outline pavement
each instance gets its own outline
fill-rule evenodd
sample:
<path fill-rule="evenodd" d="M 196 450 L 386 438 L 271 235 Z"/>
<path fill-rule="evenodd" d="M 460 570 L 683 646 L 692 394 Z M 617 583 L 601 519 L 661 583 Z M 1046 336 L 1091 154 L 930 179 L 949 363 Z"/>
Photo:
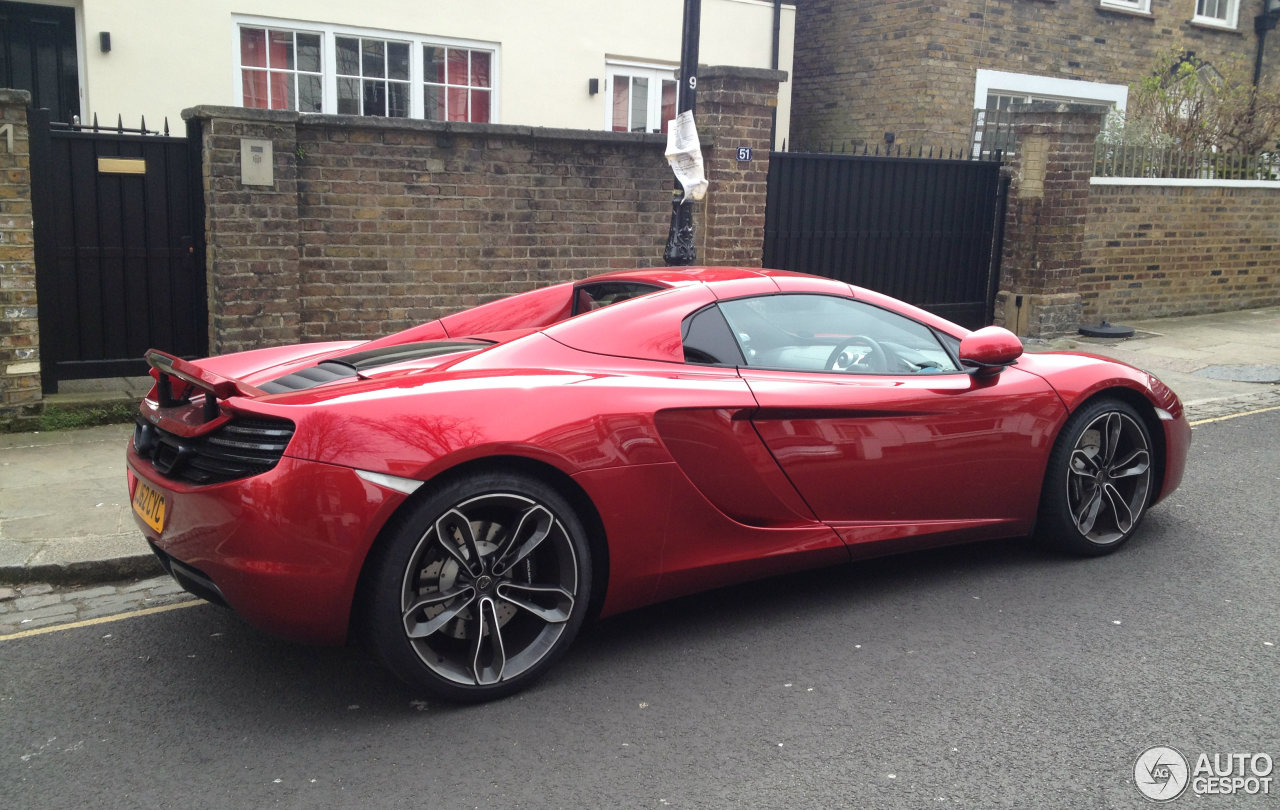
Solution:
<path fill-rule="evenodd" d="M 124 452 L 132 425 L 113 425 L 88 429 L 0 435 L 0 601 L 33 597 L 31 583 L 89 584 L 152 577 L 162 572 L 135 525 L 125 485 Z M 1179 393 L 1193 423 L 1280 406 L 1280 306 L 1258 310 L 1130 322 L 1136 333 L 1131 339 L 1075 338 L 1027 342 L 1027 351 L 1078 350 L 1116 358 L 1152 372 Z M 87 390 L 73 390 L 68 395 L 86 401 L 95 396 L 140 396 L 136 378 L 94 382 Z"/>

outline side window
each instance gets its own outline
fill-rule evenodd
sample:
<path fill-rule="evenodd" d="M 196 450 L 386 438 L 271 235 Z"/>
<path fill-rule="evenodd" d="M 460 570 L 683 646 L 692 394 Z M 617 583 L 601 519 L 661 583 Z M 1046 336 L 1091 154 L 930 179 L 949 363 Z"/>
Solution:
<path fill-rule="evenodd" d="M 667 132 L 667 122 L 675 117 L 677 89 L 673 68 L 623 63 L 607 65 L 606 128 L 620 132 Z"/>
<path fill-rule="evenodd" d="M 580 285 L 575 290 L 574 297 L 573 316 L 654 292 L 663 288 L 656 285 L 641 282 L 619 281 L 604 281 Z"/>
<path fill-rule="evenodd" d="M 682 338 L 685 361 L 690 364 L 709 365 L 742 365 L 744 361 L 739 346 L 718 307 L 711 305 L 687 317 L 682 324 Z"/>
<path fill-rule="evenodd" d="M 959 367 L 930 328 L 898 314 L 860 301 L 832 296 L 803 294 L 782 294 L 724 301 L 720 305 L 735 343 L 739 346 L 747 366 L 794 371 L 881 374 L 928 374 L 960 371 Z"/>

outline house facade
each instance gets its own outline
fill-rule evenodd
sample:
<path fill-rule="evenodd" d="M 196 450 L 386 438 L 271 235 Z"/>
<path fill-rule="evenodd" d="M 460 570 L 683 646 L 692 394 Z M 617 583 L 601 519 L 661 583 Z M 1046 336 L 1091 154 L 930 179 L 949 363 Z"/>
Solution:
<path fill-rule="evenodd" d="M 196 104 L 579 129 L 660 132 L 675 110 L 675 75 L 680 59 L 682 0 L 630 3 L 617 0 L 440 0 L 427 4 L 410 0 L 373 0 L 358 4 L 333 0 L 211 0 L 195 3 L 166 0 L 41 0 L 21 3 L 0 1 L 0 28 L 3 32 L 0 85 L 31 91 L 37 106 L 49 106 L 55 120 L 116 122 L 118 115 L 132 128 L 143 116 L 153 130 L 165 119 L 177 128 L 181 111 Z M 700 63 L 790 71 L 795 4 L 763 0 L 703 0 Z M 779 95 L 777 132 L 786 133 L 791 88 L 785 82 Z"/>
<path fill-rule="evenodd" d="M 791 131 L 797 145 L 847 141 L 881 143 L 889 132 L 900 143 L 963 143 L 969 136 L 976 109 L 1002 109 L 1019 102 L 1046 101 L 1099 104 L 1125 109 L 1129 85 L 1147 73 L 1161 54 L 1176 47 L 1212 64 L 1240 61 L 1250 76 L 1261 51 L 1262 81 L 1273 81 L 1280 70 L 1280 34 L 1258 35 L 1254 24 L 1276 0 L 887 0 L 877 4 L 846 0 L 801 0 L 797 10 Z"/>

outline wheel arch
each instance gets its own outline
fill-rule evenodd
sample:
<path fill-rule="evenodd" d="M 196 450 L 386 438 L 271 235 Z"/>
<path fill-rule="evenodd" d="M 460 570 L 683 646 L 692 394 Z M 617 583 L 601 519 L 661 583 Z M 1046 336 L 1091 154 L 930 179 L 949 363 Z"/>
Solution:
<path fill-rule="evenodd" d="M 1138 390 L 1127 386 L 1114 385 L 1093 392 L 1076 402 L 1063 422 L 1053 443 L 1056 443 L 1071 416 L 1079 412 L 1093 403 L 1103 399 L 1113 399 L 1121 401 L 1135 409 L 1143 421 L 1155 452 L 1155 468 L 1153 472 L 1153 490 L 1148 502 L 1153 505 L 1163 494 L 1164 478 L 1167 455 L 1166 436 L 1155 406 L 1151 401 Z M 1049 473 L 1046 469 L 1046 480 Z"/>
<path fill-rule="evenodd" d="M 372 560 L 404 523 L 404 517 L 420 502 L 442 487 L 460 478 L 491 472 L 520 473 L 545 483 L 567 500 L 585 529 L 590 550 L 592 587 L 587 616 L 588 621 L 598 615 L 608 589 L 609 559 L 608 546 L 603 520 L 587 493 L 565 472 L 546 462 L 518 455 L 502 455 L 473 459 L 462 462 L 436 475 L 402 503 L 383 525 L 363 561 L 351 607 L 348 634 L 361 626 L 360 613 L 367 601 L 366 594 L 371 584 L 370 572 Z"/>

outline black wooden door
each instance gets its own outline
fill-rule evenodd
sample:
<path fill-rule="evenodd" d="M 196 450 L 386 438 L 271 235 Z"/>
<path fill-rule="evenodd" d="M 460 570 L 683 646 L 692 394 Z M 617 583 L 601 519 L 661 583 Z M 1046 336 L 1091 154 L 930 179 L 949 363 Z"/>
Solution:
<path fill-rule="evenodd" d="M 8 2 L 0 2 L 0 87 L 27 90 L 32 94 L 32 107 L 49 109 L 57 120 L 70 123 L 79 112 L 79 92 L 75 21 L 75 10 L 70 7 Z"/>
<path fill-rule="evenodd" d="M 189 358 L 207 353 L 207 312 L 203 266 L 203 219 L 198 178 L 199 159 L 187 138 L 53 129 L 47 127 L 48 110 L 32 111 L 31 144 L 38 304 L 43 385 L 46 393 L 56 392 L 58 380 L 146 374 L 142 354 L 153 346 Z"/>
<path fill-rule="evenodd" d="M 763 263 L 767 266 L 828 276 L 897 297 L 973 329 L 991 323 L 998 269 L 1006 183 L 1000 178 L 1000 163 L 945 159 L 834 155 L 774 152 L 770 156 Z"/>

